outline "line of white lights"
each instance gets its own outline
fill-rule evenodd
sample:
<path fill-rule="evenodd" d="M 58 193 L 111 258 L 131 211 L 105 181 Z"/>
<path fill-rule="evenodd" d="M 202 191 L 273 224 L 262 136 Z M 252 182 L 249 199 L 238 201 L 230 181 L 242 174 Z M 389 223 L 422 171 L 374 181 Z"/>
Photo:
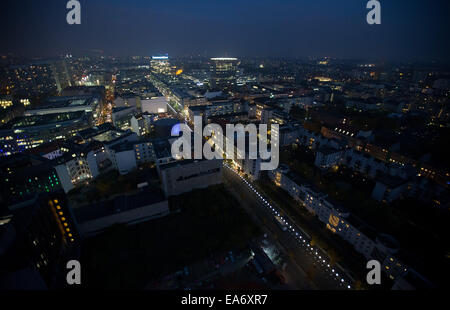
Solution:
<path fill-rule="evenodd" d="M 310 253 L 315 255 L 315 257 L 313 256 L 318 262 L 331 271 L 330 275 L 334 277 L 335 276 L 337 280 L 345 284 L 345 278 L 339 278 L 339 274 L 336 270 L 331 268 L 330 264 L 327 264 L 326 260 L 322 258 L 316 249 L 314 252 L 314 248 L 306 241 L 304 237 L 302 237 L 300 233 L 295 230 L 295 228 L 290 225 L 288 221 L 281 216 L 279 211 L 270 204 L 244 177 L 240 175 L 226 163 L 224 163 L 224 166 L 240 177 L 243 182 L 256 194 L 263 203 L 265 207 L 269 208 L 274 215 L 279 217 L 288 229 L 287 231 L 293 235 L 299 243 L 301 245 L 307 249 Z M 351 285 L 349 283 L 346 288 L 351 289 Z"/>

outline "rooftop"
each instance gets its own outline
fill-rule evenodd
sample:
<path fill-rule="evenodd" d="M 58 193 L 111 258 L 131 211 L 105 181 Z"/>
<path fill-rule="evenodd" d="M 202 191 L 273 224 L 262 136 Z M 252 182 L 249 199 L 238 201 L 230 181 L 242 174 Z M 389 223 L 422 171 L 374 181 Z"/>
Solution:
<path fill-rule="evenodd" d="M 123 195 L 111 200 L 101 202 L 82 207 L 74 210 L 75 216 L 80 223 L 93 220 L 111 215 L 129 211 L 161 202 L 165 200 L 164 196 L 160 193 L 148 191 L 144 191 L 134 195 Z"/>
<path fill-rule="evenodd" d="M 72 107 L 87 106 L 98 103 L 100 97 L 92 95 L 80 95 L 78 96 L 55 97 L 47 99 L 44 105 L 39 107 L 35 110 L 47 109 L 62 108 Z"/>
<path fill-rule="evenodd" d="M 9 123 L 9 127 L 13 129 L 25 128 L 30 127 L 51 125 L 64 122 L 73 121 L 81 118 L 87 114 L 83 111 L 75 111 L 77 112 L 55 113 L 56 114 L 37 115 L 25 116 L 17 118 Z"/>

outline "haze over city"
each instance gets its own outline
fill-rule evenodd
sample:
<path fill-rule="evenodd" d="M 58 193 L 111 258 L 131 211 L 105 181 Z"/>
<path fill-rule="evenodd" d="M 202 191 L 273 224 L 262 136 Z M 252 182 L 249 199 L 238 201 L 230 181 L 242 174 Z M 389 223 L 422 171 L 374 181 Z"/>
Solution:
<path fill-rule="evenodd" d="M 7 0 L 1 2 L 0 34 L 3 41 L 0 53 L 10 52 L 30 56 L 50 56 L 67 52 L 76 53 L 96 49 L 112 55 L 142 55 L 168 53 L 174 56 L 205 55 L 301 57 L 312 56 L 385 60 L 447 61 L 450 44 L 446 33 L 449 28 L 448 14 L 450 6 L 446 0 L 430 1 L 415 0 L 382 1 L 382 24 L 374 26 L 366 23 L 366 1 L 358 0 L 345 1 L 309 0 L 212 1 L 206 0 L 187 1 L 183 0 L 156 1 L 138 0 L 125 1 L 111 0 L 81 1 L 82 25 L 68 25 L 65 19 L 66 9 L 64 1 L 49 0 L 45 1 L 21 1 Z"/>

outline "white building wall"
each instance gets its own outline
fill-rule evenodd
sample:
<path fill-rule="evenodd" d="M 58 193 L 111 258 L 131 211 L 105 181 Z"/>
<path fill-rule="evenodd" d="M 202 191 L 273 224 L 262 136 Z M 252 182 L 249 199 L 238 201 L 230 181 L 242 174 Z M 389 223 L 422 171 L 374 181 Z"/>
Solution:
<path fill-rule="evenodd" d="M 96 234 L 108 227 L 115 224 L 124 223 L 133 224 L 138 223 L 142 221 L 159 218 L 167 215 L 170 213 L 167 199 L 164 201 L 139 208 L 127 211 L 114 214 L 104 217 L 82 223 L 79 226 L 81 233 L 85 236 L 91 236 Z"/>
<path fill-rule="evenodd" d="M 133 148 L 132 150 L 128 150 L 120 152 L 114 152 L 113 150 L 114 156 L 114 163 L 116 168 L 122 176 L 123 175 L 128 174 L 137 168 L 137 164 L 135 156 L 135 152 Z"/>
<path fill-rule="evenodd" d="M 55 169 L 57 173 L 59 179 L 61 183 L 61 185 L 65 193 L 68 193 L 72 188 L 73 190 L 74 186 L 72 183 L 71 178 L 68 171 L 67 167 L 65 164 L 61 164 L 61 165 L 56 166 Z"/>
<path fill-rule="evenodd" d="M 96 157 L 93 151 L 90 151 L 87 155 L 86 159 L 93 178 L 95 179 L 99 174 L 99 170 Z"/>

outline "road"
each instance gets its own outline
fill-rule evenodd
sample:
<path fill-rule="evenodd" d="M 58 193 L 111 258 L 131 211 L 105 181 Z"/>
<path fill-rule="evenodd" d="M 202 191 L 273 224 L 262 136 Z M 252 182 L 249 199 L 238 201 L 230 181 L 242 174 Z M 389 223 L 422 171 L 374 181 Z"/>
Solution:
<path fill-rule="evenodd" d="M 274 215 L 280 215 L 280 209 L 268 203 L 264 195 L 257 191 L 255 187 L 250 181 L 246 180 L 225 164 L 223 171 L 225 185 L 242 204 L 245 209 L 253 218 L 257 224 L 277 242 L 277 246 L 281 249 L 288 258 L 288 263 L 284 272 L 286 277 L 287 283 L 294 289 L 317 289 L 328 290 L 349 289 L 353 288 L 349 281 L 337 267 L 329 265 L 327 256 L 316 248 L 309 245 L 310 238 L 298 227 L 291 220 L 282 217 L 287 223 L 287 230 L 283 231 L 280 226 L 275 223 Z"/>

